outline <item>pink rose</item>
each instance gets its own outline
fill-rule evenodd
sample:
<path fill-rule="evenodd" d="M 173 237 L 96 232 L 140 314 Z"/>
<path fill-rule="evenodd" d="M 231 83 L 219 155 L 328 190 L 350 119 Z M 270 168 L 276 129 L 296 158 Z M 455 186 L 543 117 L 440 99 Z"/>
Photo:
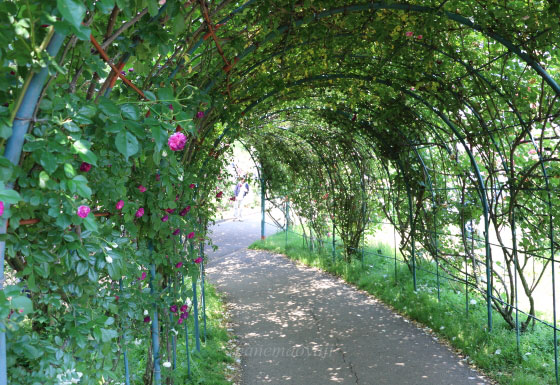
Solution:
<path fill-rule="evenodd" d="M 181 268 L 183 266 L 183 262 L 179 262 L 174 266 L 177 268 Z"/>
<path fill-rule="evenodd" d="M 3 215 L 4 211 L 4 202 L 2 201 L 0 201 L 0 218 Z"/>
<path fill-rule="evenodd" d="M 77 211 L 77 215 L 81 217 L 81 218 L 85 218 L 89 215 L 90 211 L 90 209 L 88 206 L 82 205 L 78 207 Z"/>
<path fill-rule="evenodd" d="M 177 235 L 180 233 L 180 229 L 176 229 L 172 234 L 176 236 Z"/>
<path fill-rule="evenodd" d="M 151 320 L 150 316 L 146 316 L 144 319 L 145 324 L 146 323 L 149 323 Z"/>
<path fill-rule="evenodd" d="M 124 206 L 124 202 L 123 200 L 119 200 L 116 205 L 117 206 L 115 206 L 117 210 L 121 210 Z"/>
<path fill-rule="evenodd" d="M 162 222 L 167 222 L 169 220 L 169 216 L 168 215 L 164 215 L 161 219 Z"/>
<path fill-rule="evenodd" d="M 404 34 L 408 37 L 412 37 L 414 33 L 412 31 L 408 31 Z"/>
<path fill-rule="evenodd" d="M 143 216 L 144 214 L 144 210 L 143 208 L 139 208 L 135 214 L 136 217 L 139 218 Z"/>
<path fill-rule="evenodd" d="M 203 118 L 205 115 L 203 111 L 198 111 L 196 115 L 196 118 L 199 119 Z"/>
<path fill-rule="evenodd" d="M 195 234 L 195 232 L 190 232 L 187 236 L 188 239 L 190 239 L 194 238 Z"/>
<path fill-rule="evenodd" d="M 165 209 L 166 212 L 170 214 L 174 213 L 175 209 Z"/>
<path fill-rule="evenodd" d="M 199 264 L 203 261 L 203 258 L 201 257 L 199 257 L 195 259 L 194 262 L 194 263 Z"/>
<path fill-rule="evenodd" d="M 221 191 L 217 193 L 216 196 L 217 199 L 221 199 L 223 195 L 223 192 Z"/>
<path fill-rule="evenodd" d="M 147 191 L 146 187 L 145 187 L 142 185 L 141 184 L 138 188 L 138 189 L 141 193 L 145 193 L 143 192 Z"/>
<path fill-rule="evenodd" d="M 415 37 L 419 40 L 421 40 L 423 37 L 423 35 L 418 35 Z"/>
<path fill-rule="evenodd" d="M 180 311 L 183 313 L 187 311 L 188 307 L 185 303 L 184 305 L 181 306 Z"/>
<path fill-rule="evenodd" d="M 181 211 L 179 214 L 180 216 L 184 216 L 189 212 L 191 207 L 189 206 L 186 207 L 182 210 Z"/>
<path fill-rule="evenodd" d="M 182 132 L 177 132 L 175 133 L 169 137 L 168 142 L 169 148 L 173 151 L 178 151 L 182 150 L 185 146 L 187 138 L 186 137 Z"/>
<path fill-rule="evenodd" d="M 183 319 L 181 318 L 178 319 L 178 324 L 182 324 L 183 323 Z"/>
<path fill-rule="evenodd" d="M 79 168 L 81 172 L 86 172 L 90 171 L 91 167 L 92 167 L 91 164 L 84 162 L 83 161 Z"/>
<path fill-rule="evenodd" d="M 189 188 L 193 189 L 197 186 L 193 183 L 191 183 L 189 186 Z"/>
<path fill-rule="evenodd" d="M 147 277 L 147 273 L 144 271 L 143 273 L 142 271 L 141 278 L 140 276 L 139 280 L 143 280 Z"/>

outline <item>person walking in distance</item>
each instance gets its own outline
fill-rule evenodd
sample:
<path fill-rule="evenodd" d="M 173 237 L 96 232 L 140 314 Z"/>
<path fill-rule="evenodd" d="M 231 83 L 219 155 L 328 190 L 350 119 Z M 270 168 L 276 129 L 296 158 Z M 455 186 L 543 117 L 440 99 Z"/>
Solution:
<path fill-rule="evenodd" d="M 235 199 L 234 206 L 234 220 L 242 221 L 242 215 L 243 203 L 244 199 L 248 194 L 249 190 L 249 186 L 245 179 L 240 180 L 235 187 L 234 192 Z"/>

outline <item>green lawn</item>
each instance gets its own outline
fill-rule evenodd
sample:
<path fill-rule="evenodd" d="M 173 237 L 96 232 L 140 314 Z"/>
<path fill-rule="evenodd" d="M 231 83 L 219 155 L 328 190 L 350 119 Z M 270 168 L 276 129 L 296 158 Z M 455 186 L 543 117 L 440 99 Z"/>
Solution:
<path fill-rule="evenodd" d="M 413 291 L 412 276 L 408 268 L 398 256 L 395 270 L 394 251 L 392 247 L 381 243 L 369 245 L 366 249 L 362 269 L 362 261 L 358 259 L 349 264 L 342 262 L 340 258 L 333 262 L 331 249 L 311 252 L 303 243 L 300 235 L 290 232 L 286 243 L 286 232 L 281 232 L 269 237 L 264 241 L 255 242 L 250 248 L 268 250 L 283 254 L 306 265 L 320 268 L 343 279 L 370 293 L 397 311 L 429 327 L 465 355 L 486 374 L 501 384 L 516 385 L 555 384 L 553 333 L 551 328 L 537 324 L 533 330 L 521 335 L 519 353 L 517 349 L 515 330 L 511 330 L 495 311 L 492 333 L 487 331 L 487 320 L 486 305 L 483 298 L 473 293 L 469 293 L 469 307 L 467 315 L 464 286 L 448 280 L 444 276 L 440 277 L 440 299 L 438 303 L 436 276 L 431 272 L 435 271 L 435 264 L 419 263 L 417 273 L 418 291 Z"/>

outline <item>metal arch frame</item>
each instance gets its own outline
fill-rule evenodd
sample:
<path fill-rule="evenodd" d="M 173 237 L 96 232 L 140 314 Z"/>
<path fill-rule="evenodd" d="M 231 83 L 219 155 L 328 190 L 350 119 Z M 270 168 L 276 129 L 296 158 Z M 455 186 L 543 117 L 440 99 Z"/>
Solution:
<path fill-rule="evenodd" d="M 407 179 L 403 178 L 406 184 L 409 203 L 409 221 L 411 228 L 412 270 L 414 291 L 418 290 L 417 289 L 415 250 L 415 227 L 412 206 L 412 195 L 410 186 Z M 416 147 L 404 133 L 398 128 L 398 127 L 396 128 L 409 144 L 419 161 L 427 177 L 431 195 L 432 204 L 435 208 L 435 203 L 434 192 L 432 184 L 431 177 L 423 159 L 416 148 Z M 434 245 L 436 252 L 435 259 L 437 266 L 437 276 L 438 302 L 440 299 L 439 268 L 437 238 L 437 233 L 434 231 Z M 295 132 L 289 131 L 291 134 L 295 135 L 304 141 L 311 145 L 308 140 Z M 399 159 L 397 162 L 398 167 L 404 175 L 404 169 L 401 161 Z M 337 113 L 343 116 L 348 117 L 346 113 L 339 111 L 328 109 L 329 111 Z M 371 127 L 368 123 L 364 121 L 358 122 L 363 126 Z M 365 193 L 365 188 L 363 179 L 361 179 L 363 194 Z M 308 108 L 304 107 L 299 109 L 305 109 L 315 111 L 315 108 Z M 367 141 L 368 137 L 362 138 Z M 362 200 L 364 201 L 365 197 L 363 195 Z M 434 211 L 434 219 L 436 214 Z M 321 154 L 318 155 L 322 157 Z"/>
<path fill-rule="evenodd" d="M 481 33 L 497 41 L 519 57 L 535 70 L 554 91 L 558 96 L 560 93 L 560 88 L 551 76 L 533 59 L 528 55 L 522 51 L 510 41 L 501 35 L 491 32 L 486 32 L 481 26 L 477 25 L 463 16 L 452 12 L 442 12 L 438 9 L 431 8 L 423 6 L 416 6 L 404 4 L 393 4 L 387 5 L 383 3 L 373 3 L 371 4 L 348 6 L 322 12 L 314 15 L 314 20 L 316 20 L 339 13 L 345 13 L 349 11 L 358 11 L 372 9 L 389 9 L 418 12 L 443 14 L 449 19 L 455 21 Z M 537 149 L 546 182 L 549 198 L 549 212 L 551 208 L 550 188 L 548 179 L 540 151 Z M 268 35 L 263 42 L 271 40 L 278 35 L 291 29 L 291 27 L 282 26 L 278 28 L 276 32 Z M 551 249 L 552 259 L 554 259 L 554 249 L 552 216 L 550 213 L 550 229 Z M 252 45 L 245 50 L 237 59 L 241 59 L 253 51 L 258 47 Z M 255 0 L 250 0 L 230 14 L 229 19 L 234 14 L 247 6 Z M 193 53 L 203 42 L 202 38 L 192 49 Z M 297 28 L 303 24 L 303 20 L 299 20 L 294 23 Z M 488 80 L 483 77 L 473 68 L 472 69 L 476 74 L 489 84 Z M 523 123 L 523 121 L 518 111 L 513 107 L 514 112 Z M 557 348 L 555 343 L 555 354 L 557 358 L 558 353 Z M 558 368 L 556 364 L 556 376 L 558 380 Z M 554 323 L 556 326 L 556 314 L 554 314 Z M 511 103 L 504 97 L 509 106 L 511 107 Z M 174 76 L 179 67 L 173 73 Z M 554 272 L 554 261 L 552 267 Z M 555 340 L 557 339 L 555 329 Z M 528 132 L 528 127 L 524 127 Z M 466 66 L 466 63 L 460 63 Z"/>
<path fill-rule="evenodd" d="M 493 32 L 485 31 L 483 27 L 473 22 L 467 18 L 459 14 L 447 11 L 442 11 L 438 9 L 424 6 L 397 3 L 393 4 L 379 2 L 375 3 L 350 5 L 323 11 L 313 15 L 313 20 L 315 21 L 338 14 L 345 14 L 351 12 L 357 12 L 371 10 L 397 10 L 422 13 L 431 13 L 437 15 L 444 16 L 448 19 L 470 28 L 496 41 L 515 54 L 537 72 L 540 77 L 551 87 L 556 94 L 560 96 L 560 86 L 540 64 L 505 37 L 499 34 Z M 256 50 L 262 45 L 287 32 L 306 24 L 305 19 L 300 19 L 295 21 L 291 24 L 278 27 L 275 31 L 270 33 L 261 41 L 246 48 L 237 58 L 240 61 Z M 216 82 L 226 77 L 223 73 L 217 74 L 212 75 L 213 80 L 204 88 L 207 92 Z M 193 52 L 202 43 L 202 39 L 193 48 Z M 251 0 L 241 7 L 245 7 L 255 0 Z"/>
<path fill-rule="evenodd" d="M 482 202 L 483 208 L 485 235 L 486 263 L 487 288 L 486 292 L 487 304 L 488 330 L 492 331 L 492 307 L 491 303 L 492 295 L 491 258 L 491 251 L 489 241 L 489 210 L 485 192 L 485 187 L 483 179 L 474 156 L 466 144 L 464 139 L 455 125 L 451 122 L 449 118 L 422 97 L 411 91 L 394 85 L 389 81 L 377 79 L 360 75 L 344 74 L 335 73 L 309 77 L 285 84 L 285 87 L 277 89 L 259 98 L 250 104 L 241 114 L 244 115 L 256 106 L 282 91 L 283 89 L 297 86 L 316 81 L 340 79 L 354 79 L 377 83 L 400 91 L 419 101 L 435 114 L 451 129 L 463 146 L 470 160 L 479 185 L 479 193 Z"/>

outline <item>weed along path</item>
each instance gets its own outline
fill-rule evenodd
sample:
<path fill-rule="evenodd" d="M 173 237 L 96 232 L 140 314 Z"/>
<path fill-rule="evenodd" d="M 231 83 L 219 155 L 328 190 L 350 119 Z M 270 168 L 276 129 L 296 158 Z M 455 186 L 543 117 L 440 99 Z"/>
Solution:
<path fill-rule="evenodd" d="M 226 294 L 226 298 L 233 306 L 233 319 L 236 334 L 240 340 L 242 356 L 242 384 L 293 384 L 297 385 L 352 384 L 376 385 L 381 384 L 471 385 L 487 383 L 460 358 L 421 330 L 374 299 L 339 280 L 317 270 L 299 266 L 282 256 L 262 251 L 246 250 L 249 244 L 260 237 L 260 218 L 255 215 L 242 222 L 224 222 L 214 226 L 212 236 L 219 249 L 209 254 L 208 279 Z"/>

